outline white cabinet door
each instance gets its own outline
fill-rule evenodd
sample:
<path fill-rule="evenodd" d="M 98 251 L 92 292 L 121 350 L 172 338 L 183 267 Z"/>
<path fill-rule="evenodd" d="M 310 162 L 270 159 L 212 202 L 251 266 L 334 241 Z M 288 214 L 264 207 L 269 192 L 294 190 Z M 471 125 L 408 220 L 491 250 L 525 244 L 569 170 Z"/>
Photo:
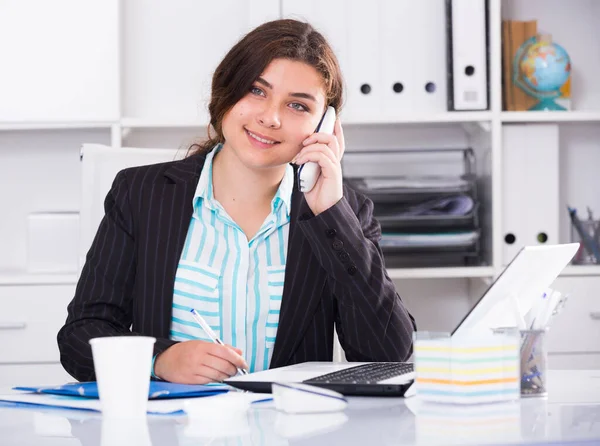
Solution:
<path fill-rule="evenodd" d="M 30 364 L 0 365 L 0 389 L 8 389 L 17 386 L 54 386 L 77 381 L 66 372 L 60 363 L 50 363 L 48 364 Z"/>
<path fill-rule="evenodd" d="M 110 121 L 119 119 L 118 63 L 119 57 L 118 34 L 119 20 L 119 0 L 53 0 L 5 0 L 0 3 L 0 52 L 2 59 L 2 67 L 0 75 L 0 122 Z"/>
<path fill-rule="evenodd" d="M 279 18 L 279 2 L 275 0 L 220 0 L 216 2 L 206 2 L 194 0 L 149 1 L 145 0 L 128 0 L 123 2 L 122 48 L 123 52 L 123 113 L 126 118 L 150 120 L 175 120 L 179 122 L 208 122 L 207 108 L 210 92 L 212 73 L 230 48 L 246 33 L 256 26 L 268 20 Z"/>
<path fill-rule="evenodd" d="M 8 286 L 0 287 L 0 364 L 30 363 L 41 362 L 59 362 L 59 353 L 56 337 L 59 330 L 64 324 L 67 316 L 67 306 L 74 294 L 75 285 L 54 285 L 52 286 Z"/>
<path fill-rule="evenodd" d="M 583 370 L 600 370 L 600 353 L 584 354 L 556 353 L 558 354 L 550 353 L 548 360 L 548 367 L 552 370 L 570 370 L 574 369 Z"/>
<path fill-rule="evenodd" d="M 585 354 L 600 353 L 600 277 L 559 277 L 550 288 L 552 288 L 570 296 L 569 297 L 563 312 L 557 315 L 551 326 L 549 333 L 549 352 L 554 353 L 580 353 Z"/>

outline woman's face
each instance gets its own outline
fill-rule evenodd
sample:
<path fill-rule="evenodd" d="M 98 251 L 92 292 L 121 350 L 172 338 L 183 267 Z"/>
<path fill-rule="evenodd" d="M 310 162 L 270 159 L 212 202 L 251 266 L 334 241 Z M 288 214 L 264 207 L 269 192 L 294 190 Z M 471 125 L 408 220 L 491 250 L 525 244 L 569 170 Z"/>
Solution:
<path fill-rule="evenodd" d="M 302 62 L 285 59 L 275 59 L 270 63 L 262 74 L 257 78 L 248 92 L 225 116 L 222 123 L 222 128 L 225 140 L 224 149 L 230 149 L 244 165 L 251 168 L 270 168 L 284 165 L 290 162 L 302 147 L 302 143 L 316 128 L 325 110 L 325 94 L 322 77 L 313 67 Z"/>

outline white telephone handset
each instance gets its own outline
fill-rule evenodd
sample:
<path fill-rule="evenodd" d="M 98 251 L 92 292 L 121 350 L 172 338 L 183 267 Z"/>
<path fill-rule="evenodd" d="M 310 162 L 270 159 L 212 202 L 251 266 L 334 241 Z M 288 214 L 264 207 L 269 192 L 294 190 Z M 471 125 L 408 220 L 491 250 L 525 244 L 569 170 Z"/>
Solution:
<path fill-rule="evenodd" d="M 320 168 L 317 162 L 307 162 L 299 167 L 298 174 L 298 187 L 301 192 L 306 193 L 310 192 L 315 185 L 320 175 Z M 314 133 L 320 132 L 322 133 L 333 134 L 336 119 L 335 108 L 329 105 Z"/>

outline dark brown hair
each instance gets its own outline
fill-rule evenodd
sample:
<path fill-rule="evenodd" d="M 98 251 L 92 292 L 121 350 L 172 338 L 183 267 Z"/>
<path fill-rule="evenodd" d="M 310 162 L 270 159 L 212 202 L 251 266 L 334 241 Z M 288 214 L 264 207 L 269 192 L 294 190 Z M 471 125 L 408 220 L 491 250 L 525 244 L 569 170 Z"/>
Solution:
<path fill-rule="evenodd" d="M 343 81 L 337 58 L 325 38 L 309 24 L 291 19 L 282 19 L 264 23 L 245 35 L 227 54 L 216 69 L 212 78 L 212 90 L 209 108 L 210 122 L 208 126 L 208 140 L 194 144 L 188 150 L 188 154 L 206 153 L 218 143 L 223 143 L 222 122 L 225 115 L 236 103 L 246 95 L 255 81 L 263 72 L 273 59 L 282 58 L 303 62 L 315 68 L 323 78 L 327 105 L 333 106 L 338 114 L 342 106 Z"/>

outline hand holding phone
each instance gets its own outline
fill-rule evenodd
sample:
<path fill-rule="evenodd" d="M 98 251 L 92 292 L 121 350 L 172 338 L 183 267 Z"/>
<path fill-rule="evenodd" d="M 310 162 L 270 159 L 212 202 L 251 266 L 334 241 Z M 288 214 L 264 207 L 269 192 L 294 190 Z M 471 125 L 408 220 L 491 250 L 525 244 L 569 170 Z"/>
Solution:
<path fill-rule="evenodd" d="M 310 192 L 315 185 L 320 175 L 320 168 L 317 162 L 307 162 L 299 167 L 298 176 L 298 188 L 301 192 L 306 193 Z M 336 118 L 335 110 L 333 106 L 328 106 L 315 131 L 315 133 L 321 132 L 322 133 L 333 134 Z"/>

